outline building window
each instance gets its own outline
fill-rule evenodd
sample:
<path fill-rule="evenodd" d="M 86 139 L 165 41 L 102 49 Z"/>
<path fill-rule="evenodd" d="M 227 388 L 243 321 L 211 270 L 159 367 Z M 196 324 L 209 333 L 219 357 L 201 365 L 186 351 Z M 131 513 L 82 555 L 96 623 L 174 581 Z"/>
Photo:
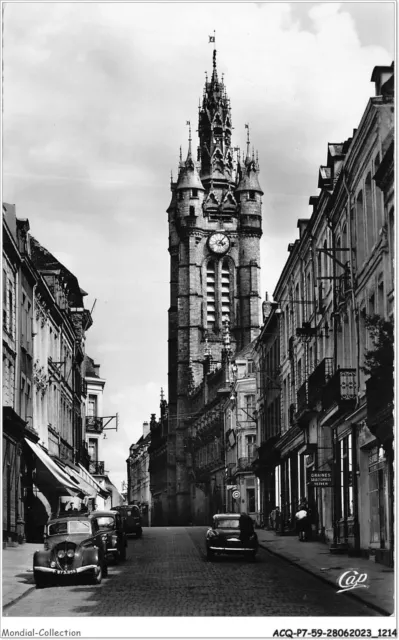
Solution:
<path fill-rule="evenodd" d="M 253 458 L 255 454 L 256 442 L 256 435 L 252 434 L 246 436 L 245 439 L 246 453 L 246 457 L 251 458 Z"/>
<path fill-rule="evenodd" d="M 384 283 L 382 280 L 378 285 L 378 313 L 381 317 L 385 317 L 385 308 Z"/>
<path fill-rule="evenodd" d="M 297 365 L 297 383 L 298 387 L 300 387 L 302 382 L 302 361 L 303 360 L 299 359 Z"/>
<path fill-rule="evenodd" d="M 98 460 L 98 440 L 93 438 L 90 438 L 88 442 L 88 449 L 90 457 L 92 461 L 97 462 Z"/>
<path fill-rule="evenodd" d="M 26 414 L 26 380 L 24 375 L 21 375 L 20 386 L 20 416 L 23 420 L 24 419 Z"/>
<path fill-rule="evenodd" d="M 255 191 L 249 191 L 249 199 L 251 200 L 255 200 L 256 198 Z"/>
<path fill-rule="evenodd" d="M 3 329 L 7 331 L 7 281 L 6 272 L 7 271 L 3 270 Z"/>
<path fill-rule="evenodd" d="M 248 360 L 247 363 L 247 374 L 250 375 L 251 375 L 255 373 L 255 366 L 253 360 Z"/>
<path fill-rule="evenodd" d="M 375 194 L 376 212 L 377 232 L 383 225 L 383 194 L 381 190 L 375 185 Z M 377 153 L 374 163 L 374 173 L 377 172 L 378 168 L 380 164 L 380 157 Z"/>
<path fill-rule="evenodd" d="M 255 488 L 247 488 L 246 492 L 247 494 L 247 507 L 248 513 L 255 513 L 256 509 L 255 494 Z"/>
<path fill-rule="evenodd" d="M 353 516 L 353 483 L 352 460 L 352 435 L 350 434 L 342 439 L 339 444 L 340 454 L 340 518 L 346 519 Z"/>
<path fill-rule="evenodd" d="M 361 268 L 365 258 L 365 228 L 364 221 L 363 198 L 363 194 L 360 190 L 356 202 L 356 232 L 355 232 L 357 252 L 357 267 Z"/>
<path fill-rule="evenodd" d="M 295 309 L 295 320 L 296 324 L 295 328 L 300 328 L 301 326 L 301 306 L 300 297 L 299 284 L 297 283 L 295 287 L 294 301 Z"/>
<path fill-rule="evenodd" d="M 216 292 L 215 281 L 216 277 L 215 268 L 215 261 L 210 261 L 207 266 L 206 283 L 206 291 L 207 313 L 207 327 L 212 330 L 214 329 L 216 321 Z"/>
<path fill-rule="evenodd" d="M 13 293 L 9 289 L 8 294 L 8 331 L 11 336 L 13 336 Z"/>
<path fill-rule="evenodd" d="M 365 205 L 366 209 L 365 214 L 366 219 L 367 235 L 367 250 L 369 254 L 373 246 L 375 240 L 374 223 L 374 215 L 372 197 L 372 188 L 371 175 L 372 174 L 368 173 L 365 183 Z"/>
<path fill-rule="evenodd" d="M 190 204 L 189 211 L 189 215 L 192 216 L 190 217 L 195 216 L 195 207 L 191 205 Z"/>
<path fill-rule="evenodd" d="M 89 395 L 88 404 L 87 415 L 91 417 L 96 417 L 97 415 L 97 396 L 93 395 Z"/>
<path fill-rule="evenodd" d="M 255 410 L 255 397 L 254 393 L 249 395 L 244 396 L 246 416 L 251 420 L 253 420 L 253 414 Z"/>
<path fill-rule="evenodd" d="M 191 197 L 193 198 L 197 198 L 198 196 L 198 189 L 194 188 L 193 188 L 191 192 Z"/>

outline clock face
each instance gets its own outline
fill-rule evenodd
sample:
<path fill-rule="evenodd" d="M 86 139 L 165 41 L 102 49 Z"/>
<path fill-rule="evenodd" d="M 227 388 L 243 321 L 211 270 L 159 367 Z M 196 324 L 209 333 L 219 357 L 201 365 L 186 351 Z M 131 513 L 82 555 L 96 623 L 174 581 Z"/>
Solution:
<path fill-rule="evenodd" d="M 208 242 L 209 247 L 212 252 L 219 254 L 225 253 L 229 250 L 230 246 L 230 242 L 228 237 L 223 233 L 219 232 L 211 235 Z"/>

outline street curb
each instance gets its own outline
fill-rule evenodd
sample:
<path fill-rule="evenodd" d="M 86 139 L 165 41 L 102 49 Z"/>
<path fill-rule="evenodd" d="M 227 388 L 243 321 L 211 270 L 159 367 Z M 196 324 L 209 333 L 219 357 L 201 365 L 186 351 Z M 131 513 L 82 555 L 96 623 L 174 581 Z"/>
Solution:
<path fill-rule="evenodd" d="M 31 586 L 23 593 L 1 607 L 4 613 L 4 610 L 12 606 L 18 602 L 30 593 L 35 590 L 36 590 L 36 586 Z"/>
<path fill-rule="evenodd" d="M 333 582 L 329 579 L 323 575 L 319 575 L 319 574 L 296 562 L 285 555 L 281 553 L 271 549 L 267 546 L 267 543 L 259 542 L 259 546 L 266 550 L 271 554 L 284 560 L 290 564 L 297 567 L 327 584 L 331 586 L 336 586 L 335 581 Z M 359 602 L 376 611 L 384 616 L 390 617 L 395 614 L 386 611 L 386 610 L 378 605 L 373 604 L 368 602 L 358 595 L 352 592 L 349 592 L 344 594 L 344 595 L 353 599 Z"/>

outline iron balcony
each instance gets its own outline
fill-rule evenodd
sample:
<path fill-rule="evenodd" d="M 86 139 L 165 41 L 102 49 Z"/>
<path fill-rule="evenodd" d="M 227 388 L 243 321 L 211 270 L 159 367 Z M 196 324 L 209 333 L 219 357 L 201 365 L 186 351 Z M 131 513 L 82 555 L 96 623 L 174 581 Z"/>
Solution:
<path fill-rule="evenodd" d="M 322 408 L 325 413 L 325 417 L 323 420 L 323 425 L 328 426 L 335 422 L 339 417 L 353 409 L 355 405 L 357 391 L 356 384 L 356 369 L 338 369 L 335 373 L 329 380 L 322 390 Z"/>

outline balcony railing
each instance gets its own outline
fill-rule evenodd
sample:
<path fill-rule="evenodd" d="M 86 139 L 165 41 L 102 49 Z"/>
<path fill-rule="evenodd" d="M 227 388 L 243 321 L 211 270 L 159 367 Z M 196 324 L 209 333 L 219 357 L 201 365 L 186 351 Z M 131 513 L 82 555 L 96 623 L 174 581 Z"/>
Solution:
<path fill-rule="evenodd" d="M 307 409 L 308 405 L 308 403 L 307 382 L 305 381 L 298 390 L 297 395 L 297 413 L 301 413 Z"/>
<path fill-rule="evenodd" d="M 257 456 L 253 455 L 251 456 L 238 458 L 238 460 L 237 471 L 241 471 L 252 470 L 252 463 L 255 459 L 256 457 Z"/>
<path fill-rule="evenodd" d="M 308 402 L 310 407 L 314 408 L 317 403 L 321 400 L 322 389 L 331 377 L 333 373 L 333 358 L 324 358 L 309 376 L 308 381 Z"/>
<path fill-rule="evenodd" d="M 105 468 L 104 461 L 91 461 L 89 467 L 89 471 L 91 474 L 104 475 L 104 470 Z"/>
<path fill-rule="evenodd" d="M 324 411 L 331 410 L 334 406 L 338 406 L 339 414 L 344 410 L 349 408 L 356 398 L 356 369 L 338 369 L 325 386 L 322 391 L 322 406 Z"/>
<path fill-rule="evenodd" d="M 92 416 L 86 416 L 86 431 L 98 433 L 101 433 L 103 429 L 103 419 L 102 417 Z"/>

